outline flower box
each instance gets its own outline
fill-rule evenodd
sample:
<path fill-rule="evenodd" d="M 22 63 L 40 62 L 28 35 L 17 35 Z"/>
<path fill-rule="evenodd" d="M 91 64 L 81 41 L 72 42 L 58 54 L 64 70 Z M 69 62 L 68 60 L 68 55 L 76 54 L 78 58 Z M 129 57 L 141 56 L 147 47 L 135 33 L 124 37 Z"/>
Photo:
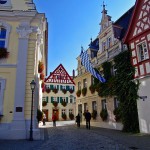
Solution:
<path fill-rule="evenodd" d="M 6 48 L 0 48 L 0 59 L 7 58 L 8 58 L 9 52 L 8 53 Z"/>

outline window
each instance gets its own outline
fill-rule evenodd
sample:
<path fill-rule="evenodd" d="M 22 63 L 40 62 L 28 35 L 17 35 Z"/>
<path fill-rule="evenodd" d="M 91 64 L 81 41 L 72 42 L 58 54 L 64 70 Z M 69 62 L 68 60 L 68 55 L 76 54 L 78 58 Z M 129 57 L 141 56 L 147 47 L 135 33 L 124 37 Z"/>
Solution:
<path fill-rule="evenodd" d="M 119 104 L 119 102 L 117 98 L 114 98 L 114 109 L 118 108 Z"/>
<path fill-rule="evenodd" d="M 101 99 L 102 109 L 106 109 L 106 99 L 103 99 L 102 101 Z"/>
<path fill-rule="evenodd" d="M 57 102 L 57 97 L 53 97 L 53 101 Z"/>
<path fill-rule="evenodd" d="M 6 29 L 2 27 L 0 27 L 0 48 L 4 48 L 5 47 L 6 39 Z"/>
<path fill-rule="evenodd" d="M 139 61 L 141 61 L 145 60 L 149 58 L 148 51 L 146 43 L 147 42 L 143 42 L 139 44 L 138 43 L 137 47 L 139 59 Z"/>
<path fill-rule="evenodd" d="M 103 51 L 107 50 L 106 49 L 106 42 L 105 40 L 102 44 Z"/>
<path fill-rule="evenodd" d="M 94 85 L 94 78 L 95 77 L 91 76 L 91 85 Z"/>
<path fill-rule="evenodd" d="M 116 70 L 115 65 L 113 65 L 112 68 L 112 75 L 114 75 L 115 76 L 117 72 L 116 73 L 117 69 Z"/>
<path fill-rule="evenodd" d="M 110 36 L 108 39 L 108 47 L 109 49 L 112 45 L 112 41 Z"/>
<path fill-rule="evenodd" d="M 87 109 L 88 111 L 88 107 L 87 103 L 84 103 L 84 111 L 85 113 Z"/>
<path fill-rule="evenodd" d="M 8 41 L 11 28 L 11 26 L 5 22 L 4 21 L 0 21 L 0 47 L 5 48 L 3 47 L 8 48 Z"/>
<path fill-rule="evenodd" d="M 87 80 L 85 79 L 83 79 L 83 88 L 86 88 L 87 86 Z"/>
<path fill-rule="evenodd" d="M 65 114 L 66 112 L 66 110 L 64 109 L 62 109 L 62 114 Z"/>
<path fill-rule="evenodd" d="M 73 109 L 69 109 L 69 114 L 73 114 Z"/>
<path fill-rule="evenodd" d="M 93 110 L 97 110 L 97 106 L 96 101 L 93 101 L 92 104 L 92 108 Z"/>
<path fill-rule="evenodd" d="M 78 90 L 81 90 L 81 82 L 78 82 Z"/>

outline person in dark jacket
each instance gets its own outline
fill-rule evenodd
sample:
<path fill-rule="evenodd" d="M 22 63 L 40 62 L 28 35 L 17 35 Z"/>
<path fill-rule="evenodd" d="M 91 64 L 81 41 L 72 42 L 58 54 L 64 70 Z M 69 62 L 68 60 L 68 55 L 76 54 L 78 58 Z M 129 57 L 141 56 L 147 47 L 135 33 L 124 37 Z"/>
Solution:
<path fill-rule="evenodd" d="M 86 128 L 90 130 L 90 122 L 91 118 L 91 114 L 87 109 L 86 115 L 85 113 L 86 124 Z"/>
<path fill-rule="evenodd" d="M 80 116 L 79 113 L 76 117 L 77 127 L 80 127 Z"/>

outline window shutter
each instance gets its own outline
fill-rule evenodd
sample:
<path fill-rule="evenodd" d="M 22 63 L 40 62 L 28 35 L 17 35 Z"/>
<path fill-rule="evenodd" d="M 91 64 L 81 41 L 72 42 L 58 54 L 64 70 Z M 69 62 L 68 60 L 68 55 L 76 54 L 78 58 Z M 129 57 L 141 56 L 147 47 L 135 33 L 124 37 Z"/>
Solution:
<path fill-rule="evenodd" d="M 59 90 L 59 85 L 57 85 L 57 89 Z"/>
<path fill-rule="evenodd" d="M 62 90 L 62 85 L 60 85 L 60 90 Z"/>
<path fill-rule="evenodd" d="M 69 90 L 69 86 L 66 86 L 66 90 L 68 91 Z"/>
<path fill-rule="evenodd" d="M 60 103 L 62 103 L 62 97 L 60 97 Z"/>
<path fill-rule="evenodd" d="M 68 97 L 66 97 L 66 103 L 68 103 Z"/>
<path fill-rule="evenodd" d="M 74 85 L 73 87 L 73 92 L 74 90 Z"/>
<path fill-rule="evenodd" d="M 57 97 L 57 101 L 59 104 L 59 97 Z"/>
<path fill-rule="evenodd" d="M 48 95 L 46 98 L 46 102 L 48 103 Z"/>
<path fill-rule="evenodd" d="M 51 103 L 53 103 L 53 97 L 51 97 Z"/>
<path fill-rule="evenodd" d="M 53 90 L 53 85 L 50 85 L 50 89 Z"/>

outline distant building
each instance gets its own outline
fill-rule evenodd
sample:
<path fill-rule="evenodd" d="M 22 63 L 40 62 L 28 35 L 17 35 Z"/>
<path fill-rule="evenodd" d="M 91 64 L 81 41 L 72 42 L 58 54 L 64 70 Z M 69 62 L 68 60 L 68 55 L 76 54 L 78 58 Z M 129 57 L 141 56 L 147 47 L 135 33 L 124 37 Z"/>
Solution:
<path fill-rule="evenodd" d="M 75 106 L 76 99 L 75 98 L 75 84 L 73 80 L 73 77 L 70 76 L 65 69 L 61 63 L 53 72 L 51 72 L 49 76 L 45 79 L 43 93 L 44 91 L 43 98 L 43 111 L 46 115 L 47 119 L 47 121 L 51 121 L 53 113 L 55 113 L 57 116 L 57 120 L 70 120 L 74 119 L 76 113 L 75 110 L 76 109 Z"/>
<path fill-rule="evenodd" d="M 137 0 L 136 3 L 135 7 L 127 34 L 125 38 L 125 43 L 129 45 L 132 55 L 131 60 L 134 67 L 136 71 L 135 76 L 134 75 L 135 80 L 139 80 L 140 84 L 139 90 L 138 92 L 140 97 L 137 101 L 138 107 L 139 123 L 140 127 L 140 132 L 145 133 L 150 133 L 150 116 L 149 118 L 150 110 L 150 61 L 150 1 L 148 0 Z"/>
<path fill-rule="evenodd" d="M 30 83 L 33 79 L 36 83 L 36 87 L 35 87 L 33 103 L 34 107 L 33 112 L 33 139 L 41 139 L 40 131 L 38 128 L 37 117 L 37 108 L 42 108 L 42 93 L 40 75 L 38 68 L 39 62 L 43 62 L 44 66 L 42 73 L 46 75 L 47 65 L 47 27 L 47 20 L 45 14 L 37 12 L 35 5 L 32 0 L 18 0 L 20 1 L 12 0 L 1 0 L 0 3 L 0 139 L 29 139 L 31 116 L 31 108 L 32 92 L 30 87 Z"/>
<path fill-rule="evenodd" d="M 76 100 L 77 114 L 78 112 L 82 114 L 82 120 L 84 124 L 84 112 L 88 109 L 90 113 L 91 111 L 92 117 L 91 125 L 99 126 L 107 128 L 117 129 L 121 130 L 122 128 L 122 124 L 116 121 L 115 116 L 113 112 L 118 106 L 119 102 L 118 103 L 117 97 L 113 96 L 105 97 L 101 97 L 99 96 L 97 91 L 93 88 L 94 82 L 94 78 L 90 73 L 86 71 L 85 67 L 82 65 L 80 56 L 77 57 L 78 64 L 77 71 L 77 75 L 74 80 L 76 85 L 76 92 L 77 96 Z M 112 23 L 111 18 L 107 13 L 107 9 L 106 11 L 105 6 L 103 3 L 102 18 L 100 24 L 100 31 L 97 37 L 92 42 L 92 38 L 88 49 L 86 50 L 89 54 L 89 58 L 94 68 L 98 69 L 98 70 L 103 76 L 103 71 L 102 64 L 105 62 L 111 62 L 111 73 L 114 77 L 116 71 L 113 60 L 115 56 L 116 56 L 123 51 L 127 50 L 127 45 L 123 45 L 123 39 L 128 27 L 129 23 L 134 7 L 131 8 L 118 19 L 117 21 L 113 22 Z M 108 114 L 107 121 L 102 121 L 104 120 L 100 117 L 100 113 L 103 111 L 101 110 L 107 110 Z"/>

